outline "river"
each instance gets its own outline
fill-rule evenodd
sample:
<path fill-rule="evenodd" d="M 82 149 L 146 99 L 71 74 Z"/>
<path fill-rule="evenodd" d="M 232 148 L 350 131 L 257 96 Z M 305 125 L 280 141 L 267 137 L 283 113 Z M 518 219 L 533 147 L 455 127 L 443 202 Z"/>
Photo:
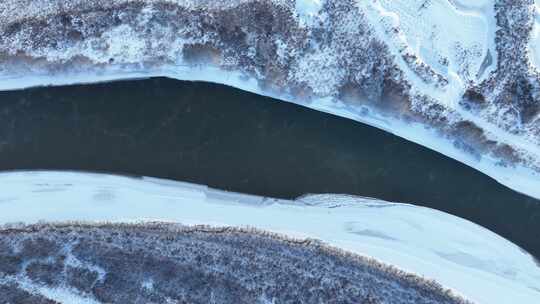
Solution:
<path fill-rule="evenodd" d="M 292 198 L 308 193 L 345 193 L 373 197 L 391 201 L 412 203 L 438 209 L 475 222 L 509 239 L 534 255 L 540 258 L 540 202 L 502 186 L 490 178 L 450 158 L 367 125 L 217 84 L 184 82 L 162 78 L 154 79 L 0 92 L 0 170 L 49 169 L 94 171 L 158 177 L 193 182 L 227 190 L 283 198 Z"/>

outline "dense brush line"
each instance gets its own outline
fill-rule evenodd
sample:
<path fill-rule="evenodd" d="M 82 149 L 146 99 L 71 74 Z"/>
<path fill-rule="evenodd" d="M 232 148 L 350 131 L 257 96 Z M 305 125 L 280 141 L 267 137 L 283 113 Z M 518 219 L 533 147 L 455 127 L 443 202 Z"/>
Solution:
<path fill-rule="evenodd" d="M 327 302 L 344 303 L 470 303 L 434 282 L 381 263 L 311 239 L 294 238 L 284 235 L 247 227 L 186 226 L 178 224 L 156 222 L 148 223 L 93 223 L 67 222 L 29 225 L 20 224 L 6 225 L 0 228 L 0 271 L 5 279 L 0 290 L 4 298 L 33 290 L 27 286 L 44 286 L 51 289 L 63 288 L 79 296 L 91 298 L 103 303 L 140 302 L 160 303 L 167 300 L 190 303 L 205 303 L 209 294 L 217 295 L 220 303 L 262 303 L 266 302 L 285 303 L 297 300 L 303 303 Z M 135 286 L 148 286 L 147 290 Z"/>

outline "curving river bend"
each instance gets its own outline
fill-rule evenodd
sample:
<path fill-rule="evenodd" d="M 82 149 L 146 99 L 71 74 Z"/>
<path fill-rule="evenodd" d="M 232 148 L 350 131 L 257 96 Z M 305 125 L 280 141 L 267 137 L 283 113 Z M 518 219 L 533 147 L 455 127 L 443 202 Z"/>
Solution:
<path fill-rule="evenodd" d="M 91 85 L 33 89 L 20 91 L 0 92 L 0 170 L 39 169 L 57 169 L 113 172 L 134 175 L 144 175 L 193 182 L 232 191 L 292 199 L 306 193 L 349 193 L 392 201 L 413 203 L 441 210 L 471 220 L 509 239 L 534 255 L 540 258 L 540 202 L 502 186 L 490 178 L 460 163 L 435 152 L 382 131 L 356 122 L 216 84 L 184 82 L 160 78 L 140 81 L 130 81 Z"/>

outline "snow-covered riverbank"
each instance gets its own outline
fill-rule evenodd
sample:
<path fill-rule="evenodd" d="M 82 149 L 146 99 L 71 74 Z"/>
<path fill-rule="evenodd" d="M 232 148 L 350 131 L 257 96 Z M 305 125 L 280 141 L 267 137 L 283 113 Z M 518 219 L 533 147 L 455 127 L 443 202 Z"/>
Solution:
<path fill-rule="evenodd" d="M 43 171 L 39 172 L 9 172 L 0 174 L 1 191 L 0 196 L 0 224 L 16 222 L 33 223 L 40 221 L 85 221 L 134 222 L 159 220 L 191 225 L 198 224 L 217 226 L 251 227 L 299 238 L 309 237 L 321 240 L 330 245 L 376 259 L 404 270 L 435 280 L 469 299 L 481 303 L 533 303 L 540 295 L 540 268 L 530 256 L 508 241 L 475 224 L 435 210 L 410 205 L 390 203 L 368 198 L 330 195 L 317 195 L 302 197 L 295 201 L 279 200 L 220 191 L 197 185 L 150 178 L 133 178 L 101 174 Z"/>

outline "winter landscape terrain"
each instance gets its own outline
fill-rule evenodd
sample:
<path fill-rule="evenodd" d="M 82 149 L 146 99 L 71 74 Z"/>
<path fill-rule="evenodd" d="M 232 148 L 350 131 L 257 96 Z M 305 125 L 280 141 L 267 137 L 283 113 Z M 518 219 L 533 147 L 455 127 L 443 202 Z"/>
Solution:
<path fill-rule="evenodd" d="M 220 191 L 197 185 L 150 178 L 134 178 L 98 174 L 43 171 L 0 173 L 0 182 L 4 190 L 0 195 L 2 210 L 0 221 L 6 234 L 0 237 L 5 242 L 32 237 L 31 233 L 41 236 L 48 235 L 42 231 L 57 231 L 54 227 L 31 228 L 12 223 L 34 224 L 42 222 L 64 223 L 70 221 L 107 223 L 139 223 L 159 221 L 187 225 L 208 225 L 214 227 L 248 227 L 279 234 L 298 240 L 319 240 L 332 247 L 375 259 L 385 264 L 439 283 L 461 296 L 476 303 L 534 303 L 540 295 L 540 267 L 532 257 L 513 244 L 486 229 L 465 220 L 431 209 L 358 197 L 327 195 L 308 195 L 293 201 L 272 199 Z M 30 281 L 27 274 L 18 272 L 19 276 L 12 277 L 4 283 L 35 284 L 40 282 Z M 67 227 L 65 233 L 77 239 L 80 230 Z M 80 237 L 85 238 L 89 225 L 83 225 Z M 378 296 L 380 301 L 394 303 L 392 299 Z M 130 242 L 122 238 L 118 237 L 118 242 Z M 11 261 L 8 253 L 4 261 Z M 44 259 L 53 264 L 53 259 Z M 60 276 L 54 280 L 64 280 Z M 124 227 L 118 230 L 130 230 Z"/>
<path fill-rule="evenodd" d="M 380 303 L 385 300 L 394 303 L 467 303 L 434 283 L 404 273 L 371 260 L 345 253 L 308 240 L 295 240 L 272 234 L 246 229 L 196 227 L 191 228 L 165 224 L 127 225 L 93 225 L 67 224 L 23 227 L 2 231 L 1 246 L 9 253 L 2 258 L 9 261 L 1 266 L 3 271 L 9 273 L 0 283 L 4 296 L 13 299 L 27 298 L 40 303 L 70 302 L 89 303 L 291 303 Z"/>
<path fill-rule="evenodd" d="M 373 125 L 461 161 L 517 191 L 540 199 L 540 4 L 533 0 L 365 0 L 4 0 L 0 2 L 0 90 L 163 76 L 178 79 L 221 83 Z M 0 303 L 287 303 L 298 301 L 309 303 L 535 303 L 540 299 L 540 267 L 538 261 L 522 249 L 485 228 L 440 211 L 369 198 L 340 195 L 306 195 L 294 200 L 280 200 L 221 191 L 202 186 L 165 180 L 84 173 L 43 171 L 0 173 Z"/>
<path fill-rule="evenodd" d="M 341 1 L 306 0 L 301 1 L 241 0 L 234 1 L 142 0 L 89 1 L 7 0 L 0 5 L 0 80 L 0 89 L 12 89 L 33 86 L 90 82 L 156 76 L 165 76 L 187 80 L 200 80 L 223 83 L 364 122 L 427 146 L 476 168 L 512 188 L 535 197 L 540 197 L 540 141 L 538 92 L 540 79 L 537 66 L 537 4 L 532 0 L 501 0 L 465 1 L 460 0 L 370 1 L 345 0 Z"/>

